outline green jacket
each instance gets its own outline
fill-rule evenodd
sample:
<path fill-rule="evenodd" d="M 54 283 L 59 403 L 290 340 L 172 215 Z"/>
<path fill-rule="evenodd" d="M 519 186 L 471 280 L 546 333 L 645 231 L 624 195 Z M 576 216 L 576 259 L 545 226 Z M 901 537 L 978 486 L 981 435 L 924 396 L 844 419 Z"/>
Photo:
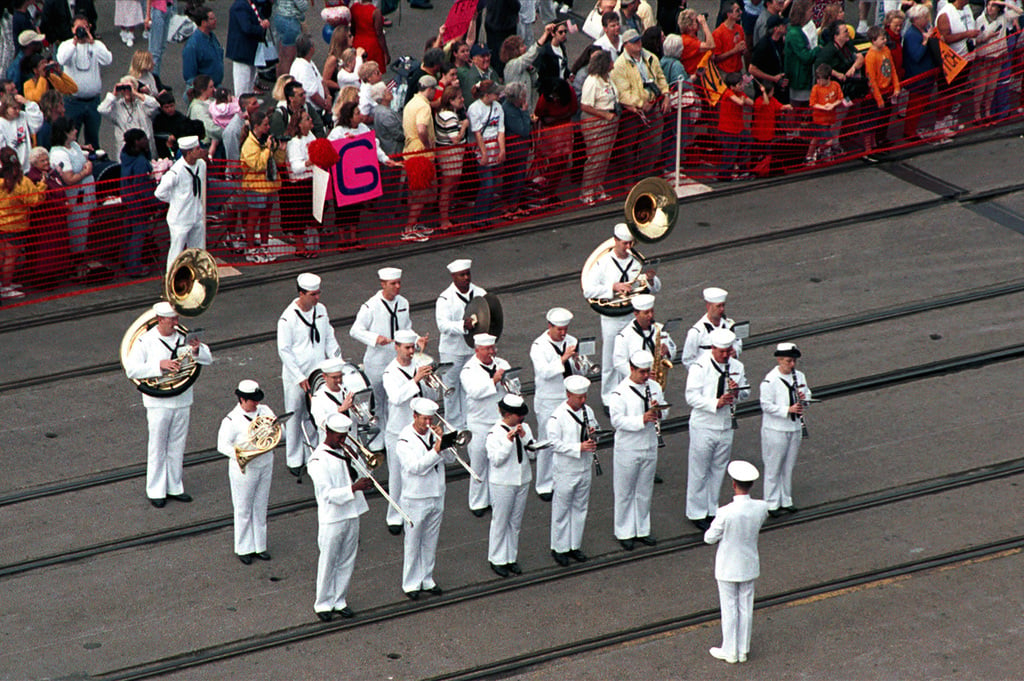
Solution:
<path fill-rule="evenodd" d="M 784 71 L 790 81 L 789 86 L 791 90 L 810 90 L 814 82 L 813 69 L 818 47 L 811 47 L 801 27 L 790 25 L 785 36 L 784 59 Z"/>

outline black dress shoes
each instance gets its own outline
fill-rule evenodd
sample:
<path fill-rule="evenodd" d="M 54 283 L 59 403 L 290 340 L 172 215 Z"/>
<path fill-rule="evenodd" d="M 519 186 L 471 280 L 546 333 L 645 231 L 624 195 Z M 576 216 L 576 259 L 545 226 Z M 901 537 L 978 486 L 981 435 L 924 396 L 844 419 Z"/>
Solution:
<path fill-rule="evenodd" d="M 543 493 L 538 493 L 539 498 L 543 501 L 548 502 L 552 500 L 553 496 L 553 492 L 547 492 Z"/>
<path fill-rule="evenodd" d="M 567 556 L 579 562 L 584 562 L 588 559 L 586 555 L 579 549 L 575 549 L 568 551 Z"/>
<path fill-rule="evenodd" d="M 486 508 L 482 508 L 480 509 L 470 509 L 472 514 L 477 517 L 482 517 L 486 512 Z"/>
<path fill-rule="evenodd" d="M 507 570 L 511 573 L 515 575 L 522 575 L 522 569 L 516 561 L 505 566 Z"/>
<path fill-rule="evenodd" d="M 194 499 L 186 493 L 180 494 L 168 494 L 166 498 L 185 503 L 189 503 Z"/>
<path fill-rule="evenodd" d="M 402 533 L 403 529 L 401 525 L 388 525 L 388 530 L 391 535 L 399 535 Z"/>
<path fill-rule="evenodd" d="M 419 599 L 419 593 L 418 591 L 415 591 L 411 592 L 404 592 L 406 596 L 407 597 L 411 600 L 415 600 L 414 601 Z"/>
<path fill-rule="evenodd" d="M 690 519 L 691 523 L 699 530 L 704 533 L 710 527 L 710 523 L 706 517 L 702 519 Z"/>
<path fill-rule="evenodd" d="M 426 589 L 421 589 L 423 592 L 435 595 L 442 595 L 443 591 L 441 587 L 435 584 L 433 587 Z"/>
<path fill-rule="evenodd" d="M 334 612 L 330 611 L 324 612 L 317 612 L 315 613 L 320 620 L 324 622 L 331 622 L 334 618 Z"/>
<path fill-rule="evenodd" d="M 654 477 L 653 482 L 656 484 L 661 484 L 663 483 L 663 479 L 660 475 L 656 473 Z"/>
<path fill-rule="evenodd" d="M 647 535 L 649 536 L 638 537 L 636 540 L 647 546 L 654 546 L 657 544 L 657 540 L 653 536 Z"/>
<path fill-rule="evenodd" d="M 238 559 L 244 564 L 248 565 L 252 564 L 253 560 L 253 555 L 249 554 L 242 555 L 236 554 Z"/>
<path fill-rule="evenodd" d="M 491 570 L 501 577 L 505 578 L 509 577 L 511 573 L 509 571 L 506 566 L 489 563 Z"/>
<path fill-rule="evenodd" d="M 352 618 L 356 615 L 353 610 L 346 606 L 340 610 L 332 611 L 339 615 L 343 618 L 348 619 Z"/>
<path fill-rule="evenodd" d="M 294 467 L 288 466 L 287 469 L 292 475 L 299 478 L 302 474 L 303 466 Z"/>
<path fill-rule="evenodd" d="M 569 553 L 561 553 L 551 549 L 551 555 L 557 564 L 564 567 L 570 565 L 569 557 Z"/>
<path fill-rule="evenodd" d="M 624 539 L 622 540 L 618 540 L 623 549 L 628 551 L 632 551 L 634 547 L 634 539 Z"/>
<path fill-rule="evenodd" d="M 166 503 L 166 498 L 160 498 L 158 499 L 154 498 L 149 499 L 152 506 L 157 508 L 161 508 L 165 507 Z"/>
<path fill-rule="evenodd" d="M 253 553 L 251 557 L 264 561 L 270 561 L 272 558 L 268 551 L 262 551 L 264 552 Z"/>
<path fill-rule="evenodd" d="M 785 513 L 784 509 L 770 509 L 768 512 L 769 516 L 773 518 L 778 518 L 784 515 Z"/>
<path fill-rule="evenodd" d="M 785 507 L 781 509 L 789 513 L 796 513 L 800 510 L 798 508 L 792 505 Z"/>

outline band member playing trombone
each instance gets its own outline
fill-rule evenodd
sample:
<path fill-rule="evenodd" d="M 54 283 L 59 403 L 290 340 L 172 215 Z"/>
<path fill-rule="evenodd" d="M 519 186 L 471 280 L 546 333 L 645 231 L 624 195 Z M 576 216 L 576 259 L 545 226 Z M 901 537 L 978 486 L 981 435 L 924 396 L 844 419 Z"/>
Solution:
<path fill-rule="evenodd" d="M 252 459 L 242 468 L 236 454 L 236 446 L 247 444 L 250 425 L 257 416 L 275 417 L 273 411 L 261 402 L 265 395 L 255 380 L 241 380 L 235 391 L 238 403 L 221 422 L 217 443 L 218 451 L 229 458 L 228 471 L 231 495 L 234 512 L 234 550 L 239 560 L 248 566 L 254 559 L 271 560 L 271 555 L 267 551 L 267 513 L 274 459 L 273 450 Z"/>
<path fill-rule="evenodd" d="M 734 324 L 733 320 L 725 317 L 725 306 L 728 292 L 723 289 L 715 287 L 709 287 L 704 289 L 702 293 L 706 308 L 706 314 L 699 319 L 688 331 L 684 343 L 682 362 L 687 371 L 705 350 L 710 349 L 709 334 L 717 328 L 732 330 Z M 742 350 L 742 340 L 737 338 L 733 343 L 731 357 L 738 357 Z"/>
<path fill-rule="evenodd" d="M 443 516 L 446 485 L 445 472 L 446 455 L 442 449 L 442 429 L 433 423 L 438 409 L 437 402 L 424 398 L 414 398 L 411 402 L 412 422 L 403 428 L 396 443 L 397 455 L 401 465 L 402 482 L 400 503 L 413 522 L 412 526 L 405 526 L 402 590 L 412 600 L 418 599 L 421 591 L 440 595 L 442 591 L 433 578 L 438 538 Z"/>
<path fill-rule="evenodd" d="M 348 414 L 353 404 L 353 394 L 345 389 L 343 382 L 343 371 L 345 364 L 341 357 L 324 359 L 318 366 L 325 381 L 314 393 L 310 401 L 310 415 L 313 422 L 317 427 L 319 436 L 317 442 L 322 442 L 325 437 L 325 424 L 328 417 L 335 413 Z M 351 433 L 354 437 L 357 431 L 355 421 Z"/>
<path fill-rule="evenodd" d="M 339 448 L 352 424 L 348 416 L 333 413 L 326 421 L 326 439 L 312 453 L 307 464 L 308 472 L 313 483 L 318 507 L 318 539 L 319 555 L 314 610 L 321 621 L 331 621 L 336 614 L 346 618 L 354 617 L 354 613 L 347 605 L 346 597 L 357 554 L 359 534 L 359 516 L 369 509 L 362 493 L 374 485 L 368 477 L 359 477 L 348 458 L 349 454 Z"/>
<path fill-rule="evenodd" d="M 650 352 L 641 349 L 629 358 L 630 375 L 618 384 L 609 396 L 611 425 L 615 428 L 614 451 L 614 534 L 624 549 L 633 550 L 635 540 L 651 547 L 657 543 L 650 529 L 650 510 L 657 459 L 657 423 L 662 416 L 663 409 L 658 408 L 665 403 L 661 387 L 650 378 L 654 359 Z"/>
<path fill-rule="evenodd" d="M 546 437 L 553 445 L 553 492 L 550 540 L 552 557 L 559 565 L 568 566 L 570 558 L 582 562 L 588 558 L 580 549 L 588 510 L 592 476 L 591 472 L 597 448 L 593 433 L 597 423 L 593 411 L 586 403 L 590 380 L 582 376 L 574 375 L 562 379 L 566 397 L 547 420 Z"/>
<path fill-rule="evenodd" d="M 655 321 L 654 305 L 656 300 L 654 295 L 641 294 L 634 297 L 632 301 L 633 311 L 633 320 L 618 333 L 614 342 L 613 361 L 616 372 L 614 380 L 616 384 L 625 378 L 629 373 L 629 358 L 638 350 L 647 350 L 658 360 L 671 358 L 676 353 L 676 345 L 672 338 Z M 656 335 L 660 344 L 660 348 L 655 348 Z"/>
<path fill-rule="evenodd" d="M 630 251 L 636 241 L 625 223 L 617 223 L 614 228 L 614 249 L 600 258 L 587 274 L 583 286 L 585 298 L 593 298 L 608 299 L 631 292 L 631 282 L 641 273 L 642 263 Z M 607 407 L 609 396 L 616 386 L 614 378 L 613 354 L 615 337 L 630 321 L 629 315 L 615 316 L 601 315 L 602 343 L 602 401 Z M 646 272 L 648 284 L 651 293 L 659 293 L 661 286 L 661 282 L 652 269 Z"/>
<path fill-rule="evenodd" d="M 466 306 L 475 298 L 486 295 L 486 290 L 471 282 L 472 261 L 468 259 L 456 259 L 446 266 L 453 282 L 438 296 L 435 307 L 436 322 L 439 330 L 439 362 L 450 363 L 451 367 L 442 378 L 443 382 L 454 391 L 444 397 L 445 419 L 455 428 L 462 429 L 466 428 L 466 399 L 459 378 L 462 368 L 473 354 L 473 350 L 465 343 L 464 334 L 473 325 L 465 319 Z"/>
<path fill-rule="evenodd" d="M 546 432 L 548 419 L 553 412 L 565 399 L 564 378 L 573 374 L 572 361 L 577 349 L 577 339 L 568 333 L 568 327 L 574 315 L 566 308 L 556 307 L 550 309 L 546 315 L 548 329 L 533 342 L 530 352 L 535 378 L 534 402 L 539 436 L 541 440 L 549 439 Z M 537 452 L 536 463 L 536 490 L 542 501 L 552 500 L 552 452 L 550 448 L 545 448 Z"/>
<path fill-rule="evenodd" d="M 778 517 L 785 511 L 795 513 L 798 509 L 793 505 L 791 480 L 800 447 L 803 428 L 804 403 L 812 397 L 804 374 L 795 368 L 797 359 L 801 357 L 801 352 L 794 343 L 779 343 L 774 353 L 778 365 L 765 376 L 760 388 L 760 400 L 762 415 L 761 438 L 761 448 L 765 474 L 764 483 L 764 495 L 771 517 Z"/>
<path fill-rule="evenodd" d="M 401 499 L 401 465 L 395 450 L 400 432 L 413 420 L 411 402 L 418 397 L 423 397 L 422 382 L 430 374 L 431 366 L 414 367 L 413 360 L 418 337 L 412 329 L 402 329 L 395 332 L 394 341 L 396 357 L 384 370 L 382 381 L 388 401 L 388 418 L 386 427 L 385 440 L 387 452 L 389 493 L 396 499 Z M 402 517 L 394 507 L 389 504 L 386 520 L 390 534 L 399 535 L 402 530 Z"/>
<path fill-rule="evenodd" d="M 706 531 L 713 520 L 718 504 L 722 483 L 731 454 L 733 438 L 733 411 L 735 403 L 748 397 L 750 392 L 741 362 L 730 357 L 735 339 L 733 331 L 718 327 L 709 334 L 711 348 L 703 353 L 690 367 L 687 377 L 685 396 L 687 404 L 692 408 L 689 423 L 688 479 L 686 505 L 686 516 L 700 531 Z"/>
<path fill-rule="evenodd" d="M 498 402 L 507 394 L 503 379 L 510 366 L 507 361 L 496 356 L 496 336 L 489 334 L 474 334 L 475 354 L 462 369 L 460 379 L 467 398 L 467 425 L 473 436 L 468 447 L 471 467 L 481 480 L 471 479 L 469 483 L 468 501 L 471 512 L 481 518 L 491 504 L 488 485 L 488 461 L 486 449 L 487 434 L 499 418 Z"/>
<path fill-rule="evenodd" d="M 488 559 L 491 569 L 502 578 L 522 572 L 517 560 L 520 531 L 531 479 L 530 452 L 527 448 L 533 441 L 532 431 L 525 420 L 529 410 L 521 396 L 510 394 L 504 396 L 498 404 L 501 418 L 491 429 L 486 438 L 486 448 L 489 465 L 488 479 L 492 508 L 488 547 Z"/>
<path fill-rule="evenodd" d="M 191 385 L 180 394 L 168 397 L 143 394 L 143 404 L 147 410 L 148 440 L 146 493 L 152 505 L 158 508 L 164 507 L 168 498 L 187 503 L 192 501 L 192 497 L 184 492 L 182 477 L 184 449 L 190 421 L 190 409 L 193 402 L 193 389 Z M 127 377 L 134 379 L 154 378 L 179 369 L 181 365 L 180 354 L 188 348 L 199 365 L 208 365 L 213 361 L 209 347 L 195 338 L 188 342 L 183 334 L 177 330 L 178 314 L 169 302 L 161 301 L 152 307 L 157 319 L 156 325 L 147 331 L 133 344 L 125 363 Z"/>
<path fill-rule="evenodd" d="M 285 411 L 293 412 L 293 416 L 285 423 L 286 466 L 294 476 L 300 476 L 309 452 L 304 449 L 304 440 L 316 438 L 316 432 L 306 406 L 306 394 L 310 389 L 308 377 L 323 359 L 342 357 L 325 305 L 319 302 L 321 291 L 321 277 L 311 273 L 302 273 L 296 278 L 297 296 L 282 313 L 277 326 L 277 348 L 281 360 Z"/>

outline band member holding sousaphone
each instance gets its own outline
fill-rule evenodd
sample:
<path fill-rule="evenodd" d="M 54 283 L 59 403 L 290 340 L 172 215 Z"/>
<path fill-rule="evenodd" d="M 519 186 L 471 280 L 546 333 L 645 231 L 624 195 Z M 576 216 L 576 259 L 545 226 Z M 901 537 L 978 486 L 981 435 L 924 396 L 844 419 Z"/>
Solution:
<path fill-rule="evenodd" d="M 444 396 L 445 418 L 454 428 L 461 429 L 466 428 L 465 397 L 459 378 L 463 366 L 473 354 L 473 349 L 464 341 L 464 335 L 472 326 L 471 320 L 466 319 L 466 307 L 473 299 L 485 296 L 487 291 L 471 282 L 472 261 L 468 259 L 456 259 L 446 266 L 453 282 L 438 297 L 435 307 L 436 322 L 439 330 L 439 362 L 452 364 L 442 378 L 443 382 L 454 391 Z"/>
<path fill-rule="evenodd" d="M 792 477 L 802 438 L 807 436 L 804 414 L 805 404 L 813 398 L 804 373 L 796 369 L 796 364 L 802 353 L 793 342 L 778 343 L 774 354 L 777 364 L 766 376 L 760 385 L 760 402 L 762 414 L 761 439 L 761 448 L 765 474 L 764 485 L 764 499 L 768 502 L 769 514 L 777 518 L 785 512 L 795 513 L 798 509 L 793 505 L 792 492 Z"/>
<path fill-rule="evenodd" d="M 614 343 L 613 361 L 616 369 L 616 384 L 629 375 L 629 358 L 638 350 L 648 350 L 656 359 L 655 370 L 676 353 L 676 344 L 660 323 L 655 321 L 654 307 L 656 300 L 655 296 L 648 294 L 640 294 L 632 299 L 633 320 L 617 334 Z"/>
<path fill-rule="evenodd" d="M 306 406 L 306 397 L 310 389 L 308 376 L 324 359 L 341 357 L 341 352 L 325 306 L 319 302 L 321 293 L 321 277 L 311 273 L 302 273 L 296 279 L 298 296 L 283 311 L 277 325 L 277 346 L 282 365 L 282 377 L 284 392 L 284 409 L 294 414 L 285 425 L 286 463 L 288 470 L 297 477 L 301 476 L 308 452 L 304 448 L 304 439 L 312 440 L 317 434 Z"/>
<path fill-rule="evenodd" d="M 256 381 L 247 379 L 239 382 L 235 392 L 238 403 L 222 420 L 218 434 L 217 447 L 220 452 L 229 458 L 228 472 L 234 516 L 234 550 L 239 560 L 248 566 L 255 559 L 270 560 L 271 556 L 267 551 L 267 514 L 274 459 L 272 449 L 255 456 L 243 464 L 238 454 L 252 446 L 250 435 L 253 424 L 258 417 L 274 418 L 274 412 L 262 402 L 264 393 Z"/>
<path fill-rule="evenodd" d="M 502 418 L 490 428 L 486 443 L 489 469 L 487 479 L 491 496 L 491 527 L 487 543 L 487 560 L 495 574 L 502 578 L 523 573 L 519 565 L 519 531 L 523 524 L 523 514 L 526 510 L 526 500 L 530 491 L 530 459 L 533 455 L 533 435 L 525 417 L 531 411 L 520 395 L 505 395 L 497 405 Z"/>
<path fill-rule="evenodd" d="M 183 456 L 190 418 L 190 409 L 193 402 L 193 388 L 189 385 L 182 391 L 143 391 L 143 404 L 147 410 L 148 444 L 146 494 L 152 505 L 158 508 L 164 507 L 168 498 L 187 503 L 193 498 L 184 492 L 182 480 Z M 213 362 L 209 347 L 194 336 L 186 336 L 178 327 L 178 313 L 170 303 L 162 301 L 153 306 L 155 325 L 139 337 L 131 346 L 123 362 L 128 378 L 141 380 L 161 377 L 179 372 L 185 363 L 208 365 Z"/>
<path fill-rule="evenodd" d="M 316 441 L 323 442 L 325 435 L 325 424 L 328 417 L 335 413 L 340 413 L 350 417 L 349 412 L 353 404 L 353 394 L 345 388 L 343 381 L 343 372 L 345 364 L 341 357 L 324 359 L 318 366 L 323 378 L 323 384 L 316 388 L 310 400 L 309 410 L 313 423 L 317 426 L 319 437 Z M 357 436 L 354 420 L 351 435 Z"/>
<path fill-rule="evenodd" d="M 481 333 L 474 335 L 475 354 L 463 367 L 460 377 L 467 399 L 467 425 L 472 434 L 468 449 L 471 467 L 480 479 L 471 478 L 469 483 L 468 500 L 470 510 L 476 517 L 482 517 L 491 504 L 488 483 L 488 461 L 486 449 L 487 434 L 499 418 L 498 402 L 507 394 L 503 379 L 510 366 L 508 362 L 496 356 L 496 338 L 493 334 Z"/>
<path fill-rule="evenodd" d="M 699 319 L 688 331 L 685 339 L 682 360 L 683 365 L 688 369 L 706 349 L 710 349 L 709 335 L 716 327 L 732 331 L 735 321 L 725 317 L 725 308 L 728 292 L 718 287 L 709 287 L 703 289 L 702 293 L 706 308 L 706 314 Z M 739 337 L 733 343 L 731 357 L 738 357 L 742 350 L 742 341 Z"/>

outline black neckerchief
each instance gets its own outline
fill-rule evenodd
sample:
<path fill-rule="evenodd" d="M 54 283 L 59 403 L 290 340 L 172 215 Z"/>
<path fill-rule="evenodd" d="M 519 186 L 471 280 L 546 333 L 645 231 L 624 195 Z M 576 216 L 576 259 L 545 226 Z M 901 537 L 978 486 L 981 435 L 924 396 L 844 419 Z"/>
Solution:
<path fill-rule="evenodd" d="M 569 360 L 563 360 L 561 361 L 563 368 L 563 377 L 568 377 L 572 375 L 572 369 Z M 550 345 L 556 352 L 560 360 L 565 351 L 565 342 L 563 341 L 561 348 L 553 342 L 549 340 Z"/>
<path fill-rule="evenodd" d="M 797 377 L 794 369 L 793 376 L 793 383 L 791 384 L 785 381 L 780 374 L 779 379 L 787 389 L 789 396 L 789 401 L 790 407 L 798 403 L 797 386 Z M 788 415 L 791 421 L 796 421 L 796 414 L 790 412 Z"/>
<path fill-rule="evenodd" d="M 386 300 L 382 296 L 381 301 L 389 315 L 390 319 L 390 338 L 393 339 L 398 329 L 398 302 L 396 299 L 394 310 L 389 306 Z"/>
<path fill-rule="evenodd" d="M 317 316 L 315 304 L 312 310 L 312 320 L 307 322 L 298 308 L 294 310 L 297 316 L 309 329 L 309 339 L 311 344 L 316 344 L 320 343 L 321 339 L 320 333 L 315 324 Z"/>
<path fill-rule="evenodd" d="M 522 441 L 518 433 L 514 437 L 516 446 L 517 462 L 521 464 L 523 460 L 523 445 Z M 502 422 L 502 427 L 508 432 L 512 432 L 513 428 L 506 424 Z"/>
<path fill-rule="evenodd" d="M 631 391 L 635 393 L 643 402 L 644 412 L 647 412 L 650 408 L 650 402 L 649 395 L 645 393 L 641 393 L 635 386 L 631 385 L 629 387 Z M 645 382 L 644 387 L 647 388 L 647 384 Z M 649 393 L 649 389 L 648 387 L 647 393 Z"/>
<path fill-rule="evenodd" d="M 177 357 L 177 351 L 184 344 L 182 336 L 175 331 L 175 344 L 173 348 L 165 342 L 162 338 L 157 337 L 160 342 L 170 353 L 170 359 L 175 360 Z"/>
<path fill-rule="evenodd" d="M 654 328 L 653 323 L 649 334 L 646 334 L 635 319 L 631 328 L 642 338 L 642 348 L 647 350 L 653 354 L 655 354 L 654 341 Z"/>
<path fill-rule="evenodd" d="M 415 375 L 415 371 L 411 374 L 407 374 L 401 366 L 396 364 L 396 367 L 401 374 L 411 381 L 413 380 Z M 417 384 L 417 396 L 422 397 L 423 395 L 422 386 L 419 384 Z"/>

